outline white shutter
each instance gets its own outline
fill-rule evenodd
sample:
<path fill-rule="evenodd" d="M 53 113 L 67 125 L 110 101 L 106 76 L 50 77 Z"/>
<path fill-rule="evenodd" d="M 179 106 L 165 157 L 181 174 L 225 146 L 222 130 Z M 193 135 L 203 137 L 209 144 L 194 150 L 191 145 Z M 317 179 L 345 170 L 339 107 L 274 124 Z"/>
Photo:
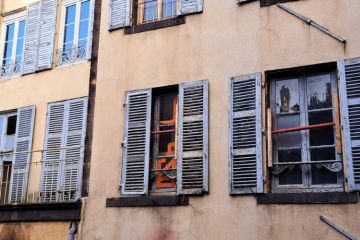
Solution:
<path fill-rule="evenodd" d="M 136 91 L 126 92 L 125 115 L 124 140 L 123 147 L 123 152 L 121 194 L 129 195 L 148 194 L 149 169 L 150 143 L 151 113 L 151 105 L 152 91 L 150 89 Z"/>
<path fill-rule="evenodd" d="M 129 0 L 110 0 L 109 9 L 108 30 L 113 30 L 127 26 L 130 26 L 130 21 L 131 1 Z"/>
<path fill-rule="evenodd" d="M 85 146 L 85 138 L 87 106 L 87 98 L 80 98 L 67 101 L 67 109 L 66 113 L 67 117 L 66 126 L 65 140 L 62 147 L 68 148 L 64 150 L 64 160 L 62 161 L 61 184 L 60 197 L 60 201 L 68 201 L 73 200 L 81 195 L 81 189 L 82 173 L 84 153 L 84 147 L 74 148 L 69 148 L 70 147 L 81 146 Z"/>
<path fill-rule="evenodd" d="M 9 197 L 9 202 L 17 202 L 17 203 L 25 201 L 27 186 L 28 176 L 31 153 L 23 153 L 19 154 L 16 154 L 13 161 L 13 165 L 10 186 L 11 191 Z M 15 152 L 26 152 L 32 150 L 32 145 L 34 125 L 35 113 L 35 106 L 29 106 L 29 107 L 18 108 L 17 118 L 15 140 Z"/>
<path fill-rule="evenodd" d="M 56 21 L 57 9 L 57 0 L 43 0 L 41 10 L 41 16 L 39 28 L 39 39 L 38 50 L 37 65 L 35 70 L 37 71 L 45 69 L 51 69 L 53 61 L 54 42 L 55 36 Z"/>
<path fill-rule="evenodd" d="M 262 151 L 262 129 L 261 106 L 261 73 L 254 74 L 230 78 L 229 84 L 229 194 L 263 193 L 263 188 Z"/>
<path fill-rule="evenodd" d="M 342 120 L 344 136 L 344 141 L 346 161 L 346 166 L 348 183 L 348 187 L 350 191 L 360 190 L 360 58 L 353 58 L 355 59 L 350 59 L 339 61 L 340 88 L 341 94 L 341 102 Z"/>
<path fill-rule="evenodd" d="M 178 0 L 178 10 L 177 15 L 184 15 L 203 11 L 203 0 Z"/>
<path fill-rule="evenodd" d="M 204 192 L 208 192 L 208 80 L 204 80 L 193 82 L 180 84 L 179 99 L 179 115 L 178 138 L 177 180 L 177 190 L 178 194 L 200 194 Z"/>
<path fill-rule="evenodd" d="M 90 0 L 90 12 L 89 29 L 88 35 L 87 52 L 87 58 L 88 60 L 91 59 L 92 53 L 92 48 L 93 32 L 94 18 L 95 4 L 95 0 Z"/>
<path fill-rule="evenodd" d="M 31 73 L 35 72 L 37 64 L 37 54 L 39 34 L 39 26 L 41 15 L 41 11 L 42 1 L 33 3 L 27 6 L 27 11 L 25 27 L 24 44 L 22 64 L 22 69 L 21 73 L 22 75 Z"/>
<path fill-rule="evenodd" d="M 51 151 L 45 151 L 43 158 L 42 172 L 40 194 L 40 202 L 55 201 L 58 199 L 59 192 L 60 176 L 60 171 L 61 163 L 60 159 L 64 159 L 64 151 L 60 150 L 55 150 Z M 49 104 L 47 114 L 46 132 L 45 139 L 45 144 L 44 149 L 61 148 L 63 144 L 65 137 L 66 115 L 66 102 L 58 102 Z"/>

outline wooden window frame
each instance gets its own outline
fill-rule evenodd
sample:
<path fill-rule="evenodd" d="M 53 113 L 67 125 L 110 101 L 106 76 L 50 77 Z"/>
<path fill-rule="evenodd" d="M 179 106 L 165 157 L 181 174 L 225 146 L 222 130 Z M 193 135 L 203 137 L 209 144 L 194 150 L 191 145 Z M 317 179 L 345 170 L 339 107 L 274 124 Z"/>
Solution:
<path fill-rule="evenodd" d="M 178 17 L 177 13 L 178 7 L 178 0 L 175 0 L 175 11 L 174 15 L 167 17 L 162 17 L 163 9 L 162 7 L 163 3 L 164 0 L 156 0 L 157 4 L 156 19 L 155 19 L 148 21 L 144 21 L 144 15 L 145 8 L 142 10 L 139 9 L 140 4 L 146 5 L 145 4 L 145 0 L 133 0 L 133 12 L 132 16 L 133 22 L 133 26 L 145 24 L 160 21 Z"/>

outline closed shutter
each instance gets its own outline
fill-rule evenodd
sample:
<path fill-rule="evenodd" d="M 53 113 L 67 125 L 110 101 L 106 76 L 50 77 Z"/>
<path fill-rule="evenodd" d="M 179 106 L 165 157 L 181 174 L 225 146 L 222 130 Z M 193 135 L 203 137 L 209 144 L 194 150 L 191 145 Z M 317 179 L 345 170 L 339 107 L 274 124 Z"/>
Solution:
<path fill-rule="evenodd" d="M 41 15 L 42 1 L 33 3 L 27 6 L 27 13 L 26 17 L 24 42 L 22 70 L 21 73 L 22 75 L 31 73 L 35 72 L 37 64 L 37 53 L 39 37 L 39 27 Z"/>
<path fill-rule="evenodd" d="M 353 59 L 350 59 L 339 61 L 339 67 L 341 99 L 342 122 L 343 126 L 346 163 L 346 165 L 348 184 L 348 190 L 353 191 L 360 190 L 360 58 Z"/>
<path fill-rule="evenodd" d="M 177 188 L 178 194 L 200 194 L 204 192 L 208 192 L 208 80 L 204 80 L 193 82 L 180 84 L 179 103 L 179 115 L 178 138 L 177 180 Z"/>
<path fill-rule="evenodd" d="M 230 78 L 229 95 L 229 194 L 263 193 L 263 182 L 262 178 L 263 174 L 262 165 L 262 129 L 261 106 L 261 72 L 253 74 Z"/>
<path fill-rule="evenodd" d="M 203 0 L 178 0 L 178 11 L 177 15 L 184 15 L 203 11 Z"/>
<path fill-rule="evenodd" d="M 62 150 L 66 153 L 64 155 L 64 159 L 62 162 L 62 168 L 63 170 L 61 174 L 62 180 L 61 179 L 60 201 L 68 201 L 73 200 L 81 195 L 81 187 L 82 173 L 84 153 L 84 147 L 76 147 L 77 146 L 85 146 L 85 138 L 87 106 L 87 98 L 76 99 L 67 101 L 67 112 L 66 131 L 63 146 L 68 149 Z M 68 148 L 70 147 L 75 147 L 77 148 Z"/>
<path fill-rule="evenodd" d="M 57 0 L 42 0 L 41 16 L 39 28 L 39 36 L 38 53 L 36 71 L 47 69 L 51 69 L 53 61 L 54 42 L 55 36 L 56 17 L 57 13 Z"/>
<path fill-rule="evenodd" d="M 90 3 L 90 13 L 89 30 L 88 35 L 87 52 L 87 58 L 88 60 L 91 59 L 92 53 L 92 46 L 93 32 L 94 18 L 95 4 L 95 0 L 91 0 Z"/>
<path fill-rule="evenodd" d="M 129 0 L 110 0 L 109 9 L 108 30 L 113 30 L 127 26 L 130 26 L 130 17 L 131 1 Z"/>
<path fill-rule="evenodd" d="M 45 151 L 43 158 L 42 172 L 40 194 L 40 202 L 57 201 L 60 181 L 60 172 L 61 162 L 60 160 L 64 158 L 64 151 L 60 150 L 55 150 L 51 151 Z M 65 138 L 66 116 L 66 102 L 61 102 L 57 103 L 53 103 L 49 104 L 47 114 L 46 132 L 45 139 L 45 144 L 44 149 L 61 148 Z"/>
<path fill-rule="evenodd" d="M 125 115 L 124 140 L 123 147 L 123 152 L 121 193 L 127 195 L 148 194 L 149 168 L 150 144 L 151 112 L 151 104 L 152 92 L 150 88 L 145 90 L 126 92 Z"/>
<path fill-rule="evenodd" d="M 9 201 L 13 203 L 16 202 L 24 202 L 26 195 L 29 168 L 31 153 L 26 153 L 16 154 L 14 158 L 13 163 L 12 173 L 10 187 L 11 191 L 9 197 Z M 29 107 L 18 108 L 17 118 L 15 140 L 15 152 L 26 152 L 32 150 L 32 145 L 34 125 L 35 113 L 35 106 L 29 106 Z"/>

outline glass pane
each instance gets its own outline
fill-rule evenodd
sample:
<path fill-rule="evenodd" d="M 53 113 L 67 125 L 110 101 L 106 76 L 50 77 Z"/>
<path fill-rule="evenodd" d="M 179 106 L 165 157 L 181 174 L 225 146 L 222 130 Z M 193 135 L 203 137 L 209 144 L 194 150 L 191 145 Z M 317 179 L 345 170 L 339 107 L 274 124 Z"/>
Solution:
<path fill-rule="evenodd" d="M 6 65 L 10 63 L 11 62 L 11 58 L 7 58 L 9 59 L 4 59 L 3 61 L 3 65 Z"/>
<path fill-rule="evenodd" d="M 64 44 L 64 49 L 65 51 L 71 49 L 73 45 L 72 41 L 71 43 Z"/>
<path fill-rule="evenodd" d="M 319 168 L 313 164 L 312 167 L 311 171 L 312 175 L 312 184 L 336 184 L 337 182 L 337 173 L 332 172 L 327 169 L 323 166 L 318 166 L 322 168 Z M 334 160 L 336 159 L 335 154 L 335 148 L 323 148 L 319 149 L 312 149 L 311 152 L 311 160 L 313 161 L 328 160 Z"/>
<path fill-rule="evenodd" d="M 331 108 L 332 106 L 332 102 L 330 74 L 326 74 L 328 75 L 322 75 L 318 76 L 310 77 L 307 78 L 307 84 L 308 108 L 309 110 L 325 108 Z"/>
<path fill-rule="evenodd" d="M 20 39 L 18 39 L 17 46 L 16 54 L 17 56 L 22 54 L 23 46 L 23 40 L 25 39 L 22 38 Z"/>
<path fill-rule="evenodd" d="M 167 133 L 163 134 L 158 134 L 160 135 L 159 140 L 159 156 L 174 155 L 175 147 L 175 133 Z"/>
<path fill-rule="evenodd" d="M 331 145 L 335 144 L 334 143 L 334 128 L 335 127 L 331 126 L 330 127 L 326 127 L 313 129 L 310 129 L 310 146 Z M 325 111 L 310 112 L 309 115 L 309 125 L 312 125 L 325 123 L 329 123 L 333 122 L 332 110 L 327 110 Z"/>
<path fill-rule="evenodd" d="M 297 147 L 301 147 L 301 133 L 302 132 L 299 131 L 295 132 L 290 132 L 282 134 L 278 134 L 278 148 Z M 285 115 L 279 116 L 277 117 L 278 125 L 278 129 L 285 129 L 289 128 L 300 127 L 300 116 L 301 115 L 298 114 L 294 115 Z"/>
<path fill-rule="evenodd" d="M 2 136 L 4 127 L 4 117 L 0 117 L 0 136 Z M 0 142 L 0 147 L 1 145 L 1 140 Z"/>
<path fill-rule="evenodd" d="M 22 21 L 19 23 L 19 27 L 18 38 L 23 38 L 24 36 L 25 25 L 25 21 Z"/>
<path fill-rule="evenodd" d="M 9 41 L 11 42 L 7 42 L 5 43 L 4 58 L 11 58 L 12 55 L 13 41 Z"/>
<path fill-rule="evenodd" d="M 276 112 L 278 113 L 293 112 L 299 111 L 299 92 L 298 79 L 290 79 L 292 80 L 288 80 L 276 81 Z"/>
<path fill-rule="evenodd" d="M 89 20 L 85 20 L 85 21 L 80 22 L 79 39 L 86 39 L 88 34 L 88 28 Z"/>
<path fill-rule="evenodd" d="M 3 151 L 10 151 L 14 149 L 15 145 L 15 135 L 11 135 L 9 136 L 5 136 L 4 139 L 4 146 Z"/>
<path fill-rule="evenodd" d="M 14 36 L 14 34 L 15 24 L 9 24 L 11 25 L 7 25 L 7 28 L 6 41 L 10 41 L 13 40 Z"/>
<path fill-rule="evenodd" d="M 291 170 L 287 168 L 285 171 L 279 174 L 279 185 L 301 184 L 302 184 L 302 171 L 300 165 L 295 165 L 295 167 Z M 300 149 L 298 150 L 279 150 L 278 153 L 278 162 L 301 162 L 301 151 Z"/>
<path fill-rule="evenodd" d="M 145 2 L 144 17 L 144 21 L 150 21 L 156 19 L 157 9 L 157 1 L 155 0 L 146 0 Z"/>
<path fill-rule="evenodd" d="M 74 5 L 67 7 L 66 12 L 66 17 L 65 24 L 75 23 L 73 22 L 75 22 L 76 6 L 77 5 Z"/>
<path fill-rule="evenodd" d="M 172 94 L 173 95 L 169 95 L 161 96 L 160 99 L 160 121 L 169 121 L 174 119 L 174 106 L 176 103 L 176 95 Z"/>
<path fill-rule="evenodd" d="M 81 9 L 80 20 L 88 19 L 89 18 L 90 6 L 90 1 L 86 1 L 86 2 L 81 3 Z"/>
<path fill-rule="evenodd" d="M 71 25 L 67 25 L 65 28 L 65 30 L 64 43 L 66 43 L 73 42 L 74 38 L 74 30 L 75 24 L 69 24 Z"/>
<path fill-rule="evenodd" d="M 163 12 L 162 17 L 166 17 L 175 15 L 175 1 L 173 0 L 163 0 L 163 4 L 162 9 Z"/>

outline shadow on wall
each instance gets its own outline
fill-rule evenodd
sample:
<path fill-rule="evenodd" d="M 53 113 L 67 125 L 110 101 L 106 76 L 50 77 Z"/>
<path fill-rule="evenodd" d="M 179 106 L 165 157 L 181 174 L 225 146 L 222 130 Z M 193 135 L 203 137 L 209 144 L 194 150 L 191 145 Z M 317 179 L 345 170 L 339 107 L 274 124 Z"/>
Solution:
<path fill-rule="evenodd" d="M 29 239 L 28 233 L 26 234 L 23 230 L 21 226 L 21 223 L 4 223 L 4 224 L 0 231 L 0 240 L 18 240 Z"/>

